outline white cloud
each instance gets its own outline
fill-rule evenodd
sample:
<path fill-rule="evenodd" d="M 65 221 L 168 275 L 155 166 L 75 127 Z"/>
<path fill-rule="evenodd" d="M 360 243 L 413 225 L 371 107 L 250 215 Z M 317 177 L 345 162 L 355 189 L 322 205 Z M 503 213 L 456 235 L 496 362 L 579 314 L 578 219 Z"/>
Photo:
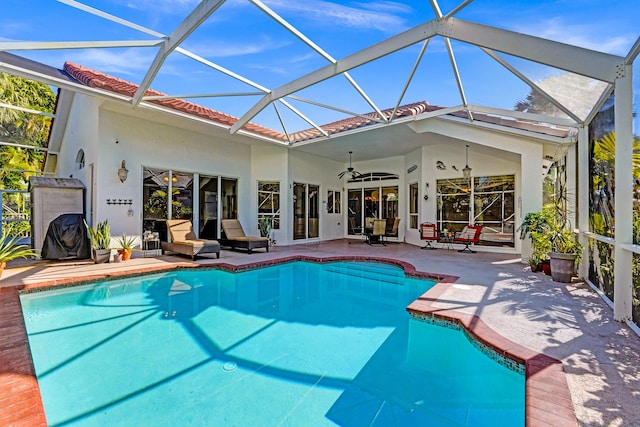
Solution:
<path fill-rule="evenodd" d="M 88 50 L 71 52 L 67 57 L 69 61 L 106 73 L 115 73 L 133 76 L 138 76 L 146 71 L 155 56 L 155 51 L 146 51 L 143 49 L 128 49 L 124 50 L 106 49 L 92 49 Z"/>
<path fill-rule="evenodd" d="M 410 14 L 414 11 L 411 7 L 403 3 L 400 3 L 388 1 L 377 1 L 379 2 L 357 3 L 353 3 L 356 5 L 364 9 L 366 9 L 381 12 Z"/>
<path fill-rule="evenodd" d="M 171 13 L 177 10 L 186 10 L 195 8 L 199 2 L 199 0 L 136 0 L 134 1 L 128 1 L 124 2 L 128 8 L 139 10 L 152 10 L 165 13 Z"/>
<path fill-rule="evenodd" d="M 329 24 L 339 27 L 348 27 L 360 29 L 369 29 L 387 32 L 396 32 L 406 27 L 406 20 L 396 15 L 398 13 L 410 13 L 412 9 L 400 3 L 391 2 L 355 3 L 358 7 L 352 7 L 321 0 L 309 0 L 305 1 L 295 0 L 269 0 L 267 4 L 277 12 L 284 11 L 299 14 L 304 17 L 325 24 Z"/>
<path fill-rule="evenodd" d="M 213 41 L 214 40 L 207 41 L 207 45 L 199 44 L 189 44 L 184 46 L 184 48 L 205 58 L 212 58 L 233 57 L 245 55 L 256 54 L 281 48 L 290 44 L 290 42 L 285 40 L 275 40 L 270 37 L 264 36 L 259 39 L 244 43 L 233 43 L 221 40 Z"/>
<path fill-rule="evenodd" d="M 527 26 L 519 27 L 517 31 L 557 41 L 598 51 L 625 56 L 636 38 L 632 36 L 607 36 L 599 32 L 597 28 L 592 25 L 569 24 L 559 17 L 555 17 L 538 24 L 533 28 Z"/>

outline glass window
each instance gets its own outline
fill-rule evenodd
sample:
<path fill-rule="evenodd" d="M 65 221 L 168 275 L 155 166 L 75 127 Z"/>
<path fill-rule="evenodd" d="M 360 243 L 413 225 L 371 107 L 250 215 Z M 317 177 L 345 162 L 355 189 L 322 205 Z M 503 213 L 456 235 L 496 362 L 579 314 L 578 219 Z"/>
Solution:
<path fill-rule="evenodd" d="M 85 165 L 85 154 L 83 150 L 81 149 L 80 149 L 77 154 L 75 163 L 76 165 L 76 169 L 79 170 L 83 169 Z"/>
<path fill-rule="evenodd" d="M 379 218 L 379 196 L 380 192 L 378 187 L 374 188 L 364 188 L 364 209 L 366 218 Z"/>
<path fill-rule="evenodd" d="M 414 183 L 409 185 L 409 229 L 418 229 L 418 204 L 419 206 L 418 199 L 419 201 L 418 194 L 418 183 Z"/>
<path fill-rule="evenodd" d="M 502 176 L 476 177 L 471 180 L 463 179 L 465 178 L 441 180 L 437 180 L 437 198 L 438 202 L 437 217 L 438 227 L 440 231 L 446 230 L 458 233 L 465 226 L 470 224 L 483 225 L 480 244 L 496 246 L 514 246 L 515 190 L 515 180 L 513 175 L 504 175 Z"/>
<path fill-rule="evenodd" d="M 173 172 L 170 177 L 172 185 L 172 195 L 171 199 L 172 213 L 172 219 L 185 219 L 192 220 L 193 216 L 193 174 L 180 172 Z M 164 179 L 168 182 L 170 176 L 165 176 Z"/>
<path fill-rule="evenodd" d="M 205 239 L 212 239 L 214 240 L 219 238 L 218 231 L 218 177 L 200 175 L 199 186 L 199 237 Z"/>
<path fill-rule="evenodd" d="M 222 219 L 238 219 L 237 204 L 237 179 L 229 178 L 221 178 L 222 204 Z"/>
<path fill-rule="evenodd" d="M 258 220 L 260 221 L 264 218 L 269 218 L 271 222 L 271 229 L 279 229 L 280 219 L 280 183 L 273 181 L 258 181 Z"/>
<path fill-rule="evenodd" d="M 473 201 L 473 223 L 483 226 L 481 238 L 486 245 L 503 246 L 514 246 L 515 194 L 515 181 L 513 175 L 502 176 L 480 177 L 474 178 Z"/>
<path fill-rule="evenodd" d="M 330 213 L 341 214 L 341 192 L 336 190 L 328 190 L 327 197 L 327 212 Z"/>
<path fill-rule="evenodd" d="M 437 180 L 437 198 L 438 202 L 437 219 L 438 229 L 441 231 L 445 229 L 452 232 L 460 232 L 464 226 L 469 225 L 471 212 L 470 205 L 471 190 L 469 184 L 469 180 L 462 178 L 455 179 Z"/>
<path fill-rule="evenodd" d="M 362 202 L 362 189 L 348 189 L 348 235 L 354 235 L 361 234 L 363 221 L 362 214 L 363 203 Z"/>
<path fill-rule="evenodd" d="M 143 173 L 143 230 L 146 232 L 157 232 L 163 242 L 167 240 L 167 232 L 165 222 L 168 217 L 168 183 L 169 170 L 160 169 L 144 168 Z"/>
<path fill-rule="evenodd" d="M 386 219 L 392 219 L 398 217 L 398 187 L 384 187 L 381 189 L 382 195 L 381 201 L 382 207 L 381 214 L 381 218 Z"/>

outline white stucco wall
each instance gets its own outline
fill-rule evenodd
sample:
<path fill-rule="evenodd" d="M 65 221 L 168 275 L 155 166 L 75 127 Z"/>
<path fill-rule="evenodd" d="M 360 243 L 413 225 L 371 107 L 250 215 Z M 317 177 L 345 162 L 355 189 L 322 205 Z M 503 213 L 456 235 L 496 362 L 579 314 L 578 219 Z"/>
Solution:
<path fill-rule="evenodd" d="M 542 202 L 542 172 L 543 142 L 534 139 L 446 120 L 431 120 L 411 126 L 424 140 L 424 145 L 402 156 L 353 162 L 354 168 L 361 172 L 384 172 L 397 174 L 400 179 L 378 183 L 348 184 L 336 176 L 349 165 L 283 146 L 246 140 L 216 129 L 159 113 L 133 110 L 128 106 L 77 94 L 74 99 L 58 162 L 58 176 L 79 178 L 87 188 L 87 202 L 94 201 L 93 209 L 88 207 L 87 212 L 93 215 L 94 223 L 108 218 L 114 235 L 127 234 L 139 235 L 142 231 L 142 170 L 147 167 L 238 179 L 238 210 L 239 218 L 248 234 L 257 234 L 257 182 L 263 180 L 279 181 L 281 185 L 281 229 L 274 232 L 274 238 L 283 245 L 307 242 L 303 240 L 293 241 L 292 210 L 293 182 L 318 185 L 320 190 L 319 240 L 337 239 L 347 235 L 347 189 L 373 186 L 398 186 L 400 226 L 399 240 L 421 246 L 418 229 L 408 230 L 408 185 L 417 181 L 419 193 L 419 223 L 436 219 L 436 180 L 461 177 L 465 161 L 465 145 L 469 144 L 469 165 L 473 170 L 473 176 L 512 174 L 516 177 L 516 224 L 520 224 L 523 213 L 538 210 Z M 342 214 L 327 214 L 327 190 L 338 190 L 342 196 Z M 127 215 L 129 205 L 107 205 L 106 199 L 132 200 L 133 216 Z M 125 183 L 121 183 L 116 175 L 124 159 L 130 175 Z M 85 151 L 85 168 L 78 171 L 75 161 L 79 148 Z M 448 166 L 446 170 L 438 170 L 435 163 L 439 160 Z M 515 252 L 521 251 L 520 242 L 517 238 Z M 406 170 L 414 165 L 418 167 L 410 173 Z M 429 193 L 429 200 L 423 200 L 425 193 Z"/>
<path fill-rule="evenodd" d="M 251 147 L 220 138 L 213 138 L 208 135 L 108 111 L 102 111 L 100 116 L 99 143 L 100 162 L 102 166 L 95 176 L 102 185 L 97 195 L 98 210 L 104 218 L 109 218 L 114 233 L 140 234 L 142 219 L 142 173 L 144 167 L 165 169 L 238 179 L 237 200 L 240 221 L 248 227 L 247 233 L 256 231 L 254 218 L 249 209 L 252 199 L 251 194 L 256 192 L 251 185 Z M 127 216 L 128 205 L 106 205 L 106 198 L 133 199 L 134 216 Z M 126 160 L 129 177 L 125 183 L 120 182 L 116 174 L 122 160 Z"/>
<path fill-rule="evenodd" d="M 429 207 L 428 201 L 423 200 L 426 190 L 426 184 L 427 180 L 424 175 L 422 147 L 404 156 L 405 163 L 403 173 L 405 177 L 404 204 L 405 214 L 404 219 L 400 224 L 399 237 L 401 232 L 404 241 L 411 242 L 418 245 L 419 239 L 419 226 L 421 222 L 421 212 L 425 212 Z M 413 183 L 418 183 L 418 228 L 413 229 L 409 228 L 409 209 L 410 205 L 409 196 L 409 186 Z M 430 202 L 433 195 L 431 185 L 428 192 Z M 413 166 L 417 167 L 411 172 L 406 171 Z"/>
<path fill-rule="evenodd" d="M 253 192 L 256 196 L 252 198 L 249 211 L 253 213 L 252 222 L 257 224 L 257 185 L 259 181 L 276 181 L 280 182 L 280 229 L 273 230 L 273 238 L 277 244 L 283 244 L 289 240 L 290 230 L 286 225 L 290 220 L 290 210 L 287 202 L 289 199 L 287 196 L 289 188 L 287 176 L 288 166 L 288 149 L 284 147 L 280 147 L 273 144 L 267 144 L 263 145 L 255 145 L 251 146 L 251 162 L 252 184 L 254 188 Z"/>
<path fill-rule="evenodd" d="M 96 217 L 94 216 L 95 204 L 92 204 L 92 196 L 95 192 L 95 183 L 92 184 L 91 175 L 97 164 L 98 154 L 98 131 L 100 99 L 78 95 L 74 99 L 63 137 L 61 148 L 57 161 L 57 176 L 78 178 L 85 186 L 86 190 L 85 208 L 89 223 L 95 222 Z M 76 160 L 79 149 L 84 150 L 85 158 L 85 166 L 79 170 Z"/>
<path fill-rule="evenodd" d="M 524 213 L 539 210 L 542 204 L 542 165 L 544 145 L 542 141 L 509 133 L 469 126 L 465 123 L 445 120 L 433 120 L 414 125 L 415 130 L 424 134 L 429 143 L 422 148 L 422 172 L 425 182 L 429 183 L 430 197 L 428 201 L 422 203 L 420 215 L 422 221 L 436 222 L 436 180 L 461 177 L 466 161 L 465 145 L 469 144 L 469 165 L 472 169 L 472 176 L 487 176 L 507 174 L 514 174 L 516 183 L 516 215 L 514 221 L 517 227 L 520 223 Z M 516 232 L 515 247 L 512 251 L 518 254 L 524 250 Z M 448 169 L 438 171 L 436 163 L 440 159 Z M 411 239 L 407 239 L 408 242 L 419 244 Z M 458 171 L 453 170 L 452 165 L 456 166 Z"/>
<path fill-rule="evenodd" d="M 342 214 L 328 214 L 326 209 L 327 189 L 342 190 L 342 181 L 337 180 L 337 174 L 341 171 L 343 166 L 339 163 L 304 152 L 290 149 L 288 167 L 289 179 L 286 196 L 286 202 L 282 209 L 287 209 L 288 225 L 286 244 L 304 243 L 308 240 L 293 240 L 292 218 L 293 188 L 293 183 L 318 185 L 320 187 L 319 194 L 320 205 L 319 220 L 319 238 L 310 240 L 329 240 L 343 237 L 345 232 L 344 214 L 346 194 L 342 193 Z"/>

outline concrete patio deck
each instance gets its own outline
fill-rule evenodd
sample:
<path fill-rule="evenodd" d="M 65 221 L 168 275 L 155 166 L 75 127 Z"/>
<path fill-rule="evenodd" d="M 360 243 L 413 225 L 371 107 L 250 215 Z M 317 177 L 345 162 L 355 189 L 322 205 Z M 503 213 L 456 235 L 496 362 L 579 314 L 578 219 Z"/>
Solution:
<path fill-rule="evenodd" d="M 62 284 L 92 277 L 170 268 L 177 265 L 207 265 L 224 263 L 237 266 L 293 256 L 331 257 L 340 256 L 360 256 L 393 259 L 412 264 L 418 271 L 459 277 L 455 282 L 443 285 L 429 303 L 432 309 L 458 313 L 462 316 L 474 315 L 499 335 L 527 349 L 562 361 L 571 398 L 579 424 L 586 426 L 640 426 L 640 413 L 637 409 L 640 396 L 640 339 L 629 327 L 613 320 L 612 311 L 589 286 L 581 282 L 566 284 L 557 283 L 541 273 L 533 273 L 514 255 L 488 253 L 464 254 L 444 249 L 428 251 L 406 244 L 390 244 L 386 246 L 371 246 L 354 241 L 338 240 L 311 245 L 274 246 L 269 253 L 257 251 L 252 254 L 223 250 L 220 257 L 199 258 L 195 263 L 184 257 L 167 256 L 143 258 L 138 257 L 126 262 L 98 265 L 85 261 L 9 263 L 0 283 L 0 425 L 12 418 L 8 425 L 44 425 L 44 415 L 38 415 L 39 395 L 25 395 L 19 405 L 11 397 L 34 381 L 27 373 L 31 364 L 30 353 L 19 350 L 25 339 L 21 316 L 20 307 L 9 297 L 17 288 L 31 287 L 37 284 Z M 531 423 L 526 425 L 554 425 L 542 421 Z"/>

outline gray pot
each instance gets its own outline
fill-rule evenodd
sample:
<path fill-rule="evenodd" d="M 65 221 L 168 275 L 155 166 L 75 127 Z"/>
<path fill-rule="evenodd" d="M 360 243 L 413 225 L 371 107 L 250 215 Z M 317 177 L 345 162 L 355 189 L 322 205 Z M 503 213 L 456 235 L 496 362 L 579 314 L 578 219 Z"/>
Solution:
<path fill-rule="evenodd" d="M 569 253 L 551 252 L 550 255 L 550 265 L 552 280 L 559 282 L 568 283 L 572 281 L 572 278 L 575 272 L 575 264 L 576 254 Z"/>
<path fill-rule="evenodd" d="M 109 249 L 99 249 L 95 250 L 95 249 L 91 252 L 93 253 L 93 257 L 94 263 L 108 263 L 110 260 L 111 254 L 111 250 Z"/>

